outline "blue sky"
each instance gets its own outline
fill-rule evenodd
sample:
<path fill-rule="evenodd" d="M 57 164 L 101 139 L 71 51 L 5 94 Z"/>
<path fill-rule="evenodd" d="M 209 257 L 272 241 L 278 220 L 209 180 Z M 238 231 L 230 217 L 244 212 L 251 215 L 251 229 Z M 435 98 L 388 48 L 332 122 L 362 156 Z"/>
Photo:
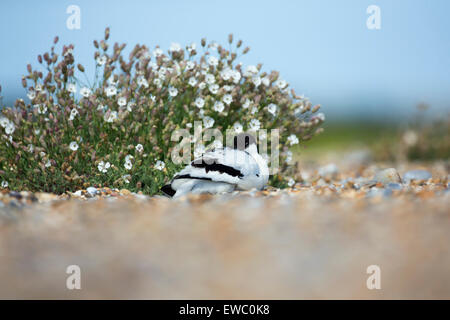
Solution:
<path fill-rule="evenodd" d="M 369 0 L 336 0 L 220 1 L 131 1 L 104 0 L 86 1 L 50 1 L 1 0 L 0 5 L 0 83 L 3 88 L 2 94 L 7 102 L 25 94 L 19 83 L 27 63 L 37 64 L 36 56 L 48 50 L 55 35 L 59 35 L 61 43 L 75 43 L 75 53 L 88 70 L 93 66 L 93 51 L 92 40 L 102 38 L 104 27 L 111 26 L 111 41 L 126 42 L 130 47 L 137 43 L 145 44 L 151 47 L 159 43 L 166 50 L 172 41 L 187 44 L 193 41 L 199 43 L 202 37 L 224 43 L 230 31 L 252 48 L 242 63 L 247 64 L 263 63 L 264 70 L 278 70 L 298 93 L 304 93 L 315 103 L 321 103 L 326 114 L 334 118 L 352 115 L 386 119 L 408 114 L 420 102 L 430 102 L 435 114 L 450 111 L 450 1 L 444 0 Z M 66 29 L 66 8 L 73 4 L 81 7 L 81 30 Z M 381 8 L 381 30 L 369 30 L 366 26 L 367 15 L 366 8 L 373 3 Z"/>

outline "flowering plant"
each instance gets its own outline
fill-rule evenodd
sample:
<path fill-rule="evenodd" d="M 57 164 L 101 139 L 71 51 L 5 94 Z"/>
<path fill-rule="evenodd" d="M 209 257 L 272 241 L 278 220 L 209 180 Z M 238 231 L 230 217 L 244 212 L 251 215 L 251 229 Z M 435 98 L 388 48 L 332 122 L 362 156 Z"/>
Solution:
<path fill-rule="evenodd" d="M 182 128 L 192 129 L 194 121 L 202 121 L 204 128 L 232 129 L 236 132 L 276 128 L 280 130 L 281 170 L 285 170 L 292 157 L 289 148 L 310 138 L 321 130 L 319 126 L 324 120 L 323 113 L 317 113 L 319 106 L 313 106 L 308 99 L 297 95 L 279 75 L 277 71 L 263 72 L 261 64 L 245 67 L 236 61 L 239 56 L 248 53 L 249 47 L 243 48 L 240 40 L 234 43 L 232 34 L 228 37 L 229 49 L 203 39 L 199 48 L 194 43 L 184 48 L 174 42 L 166 53 L 158 46 L 152 50 L 143 45 L 135 45 L 127 59 L 124 55 L 125 44 L 115 44 L 111 49 L 108 43 L 109 31 L 107 27 L 103 41 L 94 41 L 95 75 L 90 81 L 82 64 L 76 64 L 73 45 L 63 46 L 61 54 L 56 53 L 57 36 L 50 51 L 37 57 L 42 71 L 27 66 L 28 74 L 22 78 L 23 87 L 27 90 L 28 103 L 21 99 L 16 100 L 14 107 L 3 108 L 0 123 L 0 179 L 13 188 L 61 193 L 93 185 L 102 186 L 126 187 L 130 190 L 153 194 L 180 168 L 169 160 L 175 142 L 171 141 L 172 131 Z"/>

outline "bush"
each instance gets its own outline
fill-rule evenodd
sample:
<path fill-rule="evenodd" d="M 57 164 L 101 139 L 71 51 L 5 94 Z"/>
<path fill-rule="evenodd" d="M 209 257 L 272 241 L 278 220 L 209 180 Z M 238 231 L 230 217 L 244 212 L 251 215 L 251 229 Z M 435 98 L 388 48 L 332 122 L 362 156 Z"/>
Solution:
<path fill-rule="evenodd" d="M 13 107 L 3 108 L 1 117 L 0 170 L 1 180 L 13 189 L 62 193 L 92 186 L 126 187 L 132 191 L 154 194 L 181 167 L 170 162 L 171 149 L 177 144 L 170 139 L 174 129 L 187 128 L 192 132 L 193 122 L 199 120 L 208 128 L 256 131 L 260 128 L 280 128 L 280 138 L 282 169 L 285 170 L 292 155 L 288 149 L 293 145 L 310 138 L 319 131 L 324 118 L 322 113 L 314 115 L 320 106 L 313 107 L 307 98 L 297 96 L 279 76 L 278 72 L 261 72 L 261 64 L 244 68 L 235 61 L 239 56 L 248 52 L 250 48 L 243 48 L 241 40 L 234 44 L 232 34 L 228 40 L 230 50 L 204 39 L 198 48 L 193 44 L 184 48 L 173 43 L 166 54 L 157 46 L 152 52 L 144 45 L 135 45 L 127 60 L 123 55 L 125 44 L 115 44 L 111 49 L 108 43 L 109 31 L 107 27 L 104 40 L 94 41 L 95 75 L 90 82 L 83 66 L 75 61 L 74 45 L 63 46 L 61 55 L 56 53 L 57 36 L 50 51 L 38 57 L 40 70 L 27 66 L 28 74 L 21 79 L 30 103 L 18 99 Z M 283 180 L 278 176 L 272 182 Z"/>

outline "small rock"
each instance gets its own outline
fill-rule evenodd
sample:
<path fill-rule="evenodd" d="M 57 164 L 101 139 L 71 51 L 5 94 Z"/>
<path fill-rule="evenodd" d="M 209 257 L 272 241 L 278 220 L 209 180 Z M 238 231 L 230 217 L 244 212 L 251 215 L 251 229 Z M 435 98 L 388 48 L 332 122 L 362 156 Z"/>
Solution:
<path fill-rule="evenodd" d="M 374 177 L 375 181 L 383 184 L 394 183 L 401 183 L 401 178 L 399 174 L 395 168 L 389 168 L 377 172 Z"/>
<path fill-rule="evenodd" d="M 425 181 L 431 178 L 433 178 L 432 177 L 431 173 L 425 170 L 412 170 L 405 173 L 403 178 L 405 183 L 410 183 L 412 179 L 413 180 Z"/>
<path fill-rule="evenodd" d="M 80 190 L 77 191 L 72 194 L 73 195 L 77 197 L 81 197 L 82 195 L 82 191 Z"/>
<path fill-rule="evenodd" d="M 38 199 L 39 203 L 43 203 L 52 201 L 57 200 L 58 200 L 58 196 L 54 194 L 48 193 L 39 192 L 35 194 L 37 199 Z"/>
<path fill-rule="evenodd" d="M 22 199 L 22 194 L 20 192 L 14 191 L 10 191 L 9 194 L 9 196 L 15 198 L 19 200 Z"/>
<path fill-rule="evenodd" d="M 121 189 L 120 192 L 122 195 L 130 195 L 131 193 L 129 190 L 125 189 Z"/>
<path fill-rule="evenodd" d="M 93 197 L 94 196 L 98 193 L 98 190 L 94 187 L 88 187 L 86 190 L 89 195 Z"/>
<path fill-rule="evenodd" d="M 386 186 L 387 189 L 390 190 L 402 190 L 403 188 L 403 186 L 401 184 L 397 183 L 388 183 Z"/>

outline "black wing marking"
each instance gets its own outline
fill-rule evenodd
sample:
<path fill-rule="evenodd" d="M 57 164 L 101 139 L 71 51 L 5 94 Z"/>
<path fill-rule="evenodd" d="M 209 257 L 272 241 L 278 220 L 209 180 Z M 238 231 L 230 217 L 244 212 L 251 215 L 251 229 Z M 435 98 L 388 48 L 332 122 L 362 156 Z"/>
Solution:
<path fill-rule="evenodd" d="M 221 173 L 225 173 L 231 176 L 236 177 L 242 178 L 244 176 L 243 175 L 240 170 L 238 170 L 232 167 L 218 163 L 216 163 L 217 159 L 210 159 L 212 158 L 206 159 L 206 162 L 204 158 L 193 161 L 191 164 L 192 167 L 199 168 L 204 168 L 207 174 L 210 171 L 215 171 Z"/>
<path fill-rule="evenodd" d="M 168 195 L 168 196 L 173 197 L 176 192 L 177 191 L 173 190 L 170 184 L 168 184 L 161 187 L 161 191 Z"/>
<path fill-rule="evenodd" d="M 183 175 L 178 175 L 173 178 L 176 179 L 192 179 L 203 180 L 212 181 L 212 179 L 208 177 L 194 177 L 189 174 L 185 174 Z"/>

